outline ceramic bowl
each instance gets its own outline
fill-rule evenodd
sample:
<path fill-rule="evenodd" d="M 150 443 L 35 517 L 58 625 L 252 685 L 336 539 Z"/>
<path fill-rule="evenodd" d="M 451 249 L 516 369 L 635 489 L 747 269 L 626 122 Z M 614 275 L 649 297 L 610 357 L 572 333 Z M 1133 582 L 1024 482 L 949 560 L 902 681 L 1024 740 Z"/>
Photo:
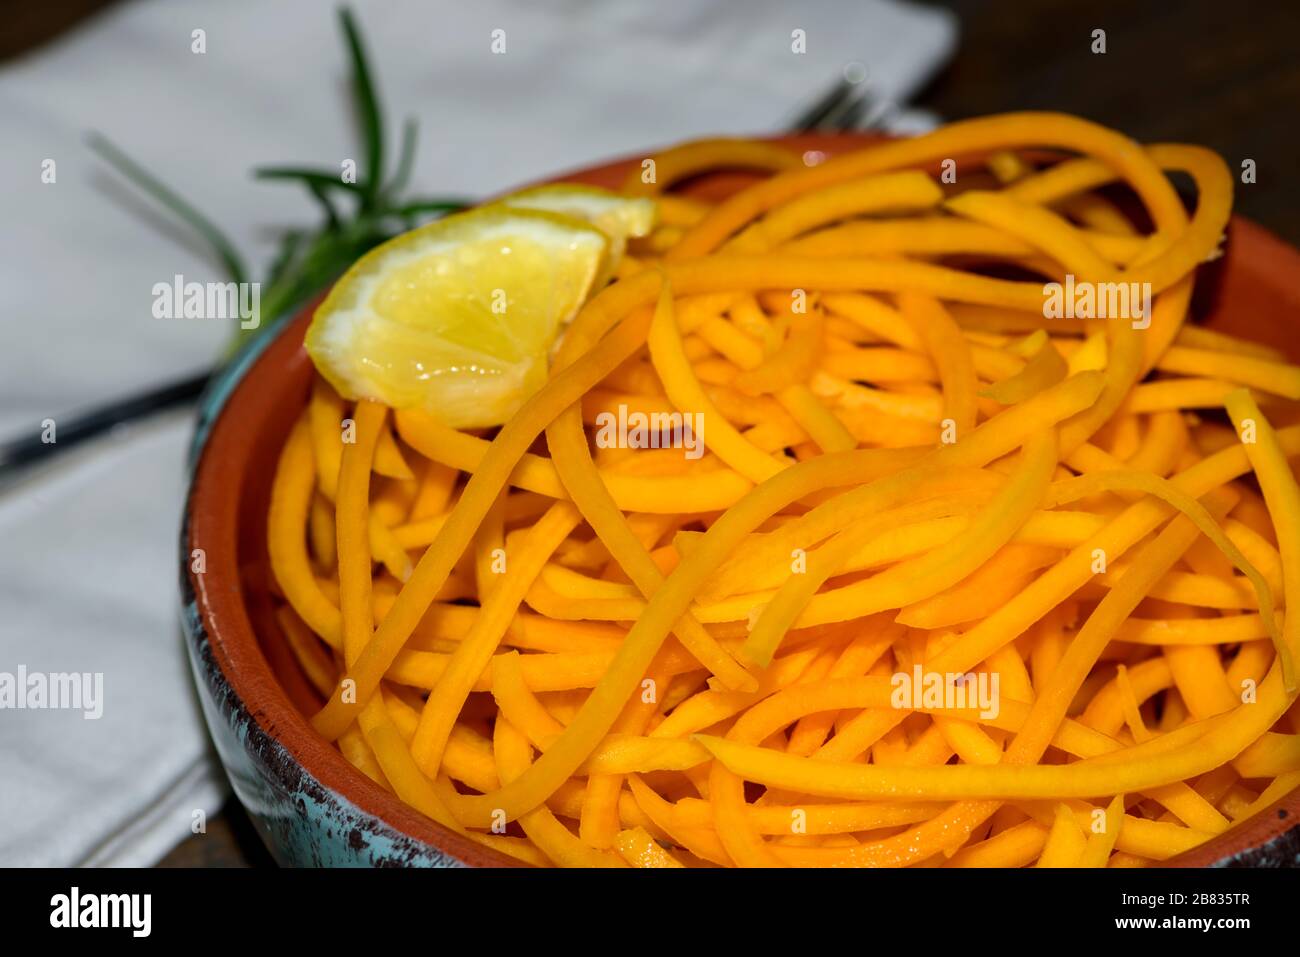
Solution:
<path fill-rule="evenodd" d="M 271 481 L 281 446 L 307 399 L 314 370 L 301 345 L 315 303 L 227 370 L 210 389 L 201 408 L 191 459 L 191 480 L 181 539 L 181 606 L 188 651 L 207 722 L 234 789 L 274 857 L 285 865 L 350 866 L 511 866 L 513 862 L 434 823 L 370 781 L 309 727 L 307 717 L 322 703 L 296 664 L 272 612 L 266 544 L 266 516 Z M 1203 270 L 1192 310 L 1197 321 L 1280 347 L 1300 360 L 1300 253 L 1257 226 L 1238 218 L 1231 222 L 1224 258 Z M 1191 866 L 1295 864 L 1300 853 L 1300 790 L 1269 809 L 1171 863 Z M 616 188 L 640 158 L 594 167 L 556 179 Z M 799 150 L 819 150 L 829 155 L 869 143 L 869 136 L 799 136 L 786 141 Z M 688 193 L 718 199 L 751 180 L 740 174 L 720 174 L 690 184 Z M 193 550 L 203 549 L 206 570 L 194 572 Z"/>

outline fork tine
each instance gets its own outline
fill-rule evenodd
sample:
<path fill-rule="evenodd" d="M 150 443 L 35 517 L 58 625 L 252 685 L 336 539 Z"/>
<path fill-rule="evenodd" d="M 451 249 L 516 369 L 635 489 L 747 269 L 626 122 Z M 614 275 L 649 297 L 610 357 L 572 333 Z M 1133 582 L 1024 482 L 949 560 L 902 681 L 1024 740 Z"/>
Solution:
<path fill-rule="evenodd" d="M 869 96 L 861 93 L 843 101 L 824 118 L 818 129 L 830 131 L 846 131 L 858 129 L 870 106 Z"/>
<path fill-rule="evenodd" d="M 847 80 L 840 79 L 801 114 L 794 119 L 789 127 L 791 132 L 810 132 L 822 128 L 828 116 L 843 108 L 845 103 L 853 98 L 854 88 Z"/>

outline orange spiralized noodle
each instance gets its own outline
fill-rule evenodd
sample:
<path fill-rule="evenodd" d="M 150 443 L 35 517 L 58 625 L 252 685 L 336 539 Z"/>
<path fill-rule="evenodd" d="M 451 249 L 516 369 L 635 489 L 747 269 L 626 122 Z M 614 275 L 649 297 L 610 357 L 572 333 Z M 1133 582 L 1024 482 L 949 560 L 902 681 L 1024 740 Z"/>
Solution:
<path fill-rule="evenodd" d="M 1056 114 L 1025 113 L 963 121 L 924 136 L 845 152 L 814 168 L 780 145 L 720 139 L 675 147 L 630 170 L 624 191 L 659 203 L 659 224 L 561 334 L 546 383 L 497 431 L 454 431 L 425 411 L 346 401 L 319 379 L 279 458 L 268 517 L 268 547 L 287 645 L 327 703 L 311 721 L 361 772 L 437 822 L 525 864 L 588 867 L 1123 866 L 1162 861 L 1205 842 L 1299 785 L 1300 496 L 1291 462 L 1300 448 L 1300 370 L 1276 350 L 1187 323 L 1197 266 L 1216 255 L 1231 211 L 1232 177 L 1217 155 L 1195 146 L 1139 144 L 1090 122 Z M 1045 284 L 1068 274 L 1082 283 L 1148 283 L 1154 299 L 1148 320 L 1048 317 Z M 701 455 L 681 447 L 609 448 L 593 441 L 599 414 L 623 410 L 703 422 Z M 715 205 L 672 191 L 678 182 L 736 167 L 767 176 Z M 946 189 L 927 169 L 941 159 L 975 155 L 994 175 L 994 187 Z M 1186 212 L 1165 172 L 1189 172 L 1199 192 Z M 1038 168 L 1020 151 L 1045 148 L 1075 155 Z M 1145 209 L 1131 219 L 1116 184 Z"/>

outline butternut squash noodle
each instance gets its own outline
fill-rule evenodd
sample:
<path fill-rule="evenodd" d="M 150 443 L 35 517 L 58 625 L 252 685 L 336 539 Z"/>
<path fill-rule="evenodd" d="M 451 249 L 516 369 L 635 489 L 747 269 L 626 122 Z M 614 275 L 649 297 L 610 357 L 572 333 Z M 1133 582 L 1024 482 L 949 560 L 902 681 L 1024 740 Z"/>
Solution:
<path fill-rule="evenodd" d="M 1186 322 L 1197 267 L 1218 256 L 1232 206 L 1232 174 L 1213 152 L 1187 145 L 1148 146 L 1069 115 L 1022 113 L 958 122 L 923 136 L 874 144 L 812 166 L 779 144 L 713 140 L 659 154 L 653 184 L 631 173 L 624 192 L 656 198 L 660 219 L 562 334 L 546 385 L 499 431 L 453 431 L 425 412 L 343 400 L 320 378 L 281 452 L 269 513 L 269 554 L 284 636 L 323 705 L 311 723 L 364 774 L 433 820 L 514 859 L 539 866 L 1143 866 L 1195 848 L 1300 786 L 1300 721 L 1294 665 L 1300 638 L 1300 492 L 1290 460 L 1300 453 L 1300 369 L 1274 349 Z M 598 415 L 625 413 L 702 415 L 705 453 L 594 444 Z M 1144 319 L 1049 316 L 1045 284 L 1149 284 L 1153 306 Z M 696 175 L 740 167 L 766 176 L 714 206 L 671 190 Z M 1167 174 L 1189 176 L 1197 195 L 1189 214 Z M 354 442 L 340 442 L 343 418 L 355 420 Z M 953 159 L 956 183 L 938 174 Z"/>

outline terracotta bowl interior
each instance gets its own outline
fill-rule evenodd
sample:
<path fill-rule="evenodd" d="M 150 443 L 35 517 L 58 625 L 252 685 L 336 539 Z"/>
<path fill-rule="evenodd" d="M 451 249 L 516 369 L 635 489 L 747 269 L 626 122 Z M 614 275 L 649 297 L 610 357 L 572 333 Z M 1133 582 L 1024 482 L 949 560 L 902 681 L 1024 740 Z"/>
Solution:
<path fill-rule="evenodd" d="M 266 544 L 266 511 L 277 458 L 287 434 L 305 405 L 314 370 L 301 345 L 312 307 L 286 327 L 239 384 L 215 423 L 197 468 L 190 508 L 190 547 L 204 546 L 209 557 L 206 575 L 190 576 L 217 661 L 231 686 L 262 727 L 272 734 L 323 784 L 399 830 L 475 865 L 510 865 L 512 861 L 465 840 L 429 820 L 371 782 L 309 728 L 306 720 L 322 703 L 295 660 L 274 616 Z M 1237 218 L 1232 223 L 1224 257 L 1202 271 L 1193 305 L 1193 320 L 1282 348 L 1293 360 L 1300 359 L 1300 254 L 1257 226 Z M 1284 830 L 1300 811 L 1300 793 L 1284 798 L 1291 820 L 1269 811 L 1182 857 L 1178 863 L 1205 865 L 1258 845 Z M 725 172 L 686 184 L 684 193 L 718 200 L 753 181 L 752 175 Z M 616 188 L 640 159 L 628 159 L 560 177 L 556 180 Z M 800 150 L 819 150 L 829 155 L 869 143 L 872 136 L 797 136 L 784 141 Z"/>

